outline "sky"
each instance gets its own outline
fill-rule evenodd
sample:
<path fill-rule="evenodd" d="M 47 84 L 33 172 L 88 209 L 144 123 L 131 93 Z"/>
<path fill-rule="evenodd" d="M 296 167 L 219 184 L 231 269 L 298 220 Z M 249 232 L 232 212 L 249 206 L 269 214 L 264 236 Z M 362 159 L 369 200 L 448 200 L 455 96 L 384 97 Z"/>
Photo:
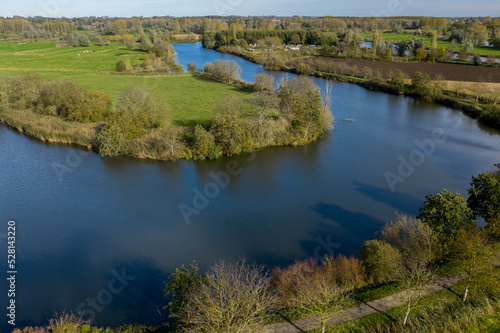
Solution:
<path fill-rule="evenodd" d="M 431 0 L 297 0 L 145 0 L 141 1 L 137 0 L 18 0 L 14 1 L 0 0 L 4 2 L 0 7 L 0 17 L 25 16 L 66 17 L 100 16 L 121 17 L 144 16 L 185 16 L 226 15 L 256 16 L 265 15 L 288 16 L 298 15 L 305 16 L 449 16 L 500 16 L 500 0 L 445 0 L 441 1 Z"/>

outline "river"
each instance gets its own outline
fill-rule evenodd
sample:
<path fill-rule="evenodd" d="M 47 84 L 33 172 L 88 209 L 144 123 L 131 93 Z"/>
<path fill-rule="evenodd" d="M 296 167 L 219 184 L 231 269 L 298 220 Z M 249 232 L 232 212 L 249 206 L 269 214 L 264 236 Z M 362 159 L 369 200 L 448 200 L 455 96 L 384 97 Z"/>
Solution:
<path fill-rule="evenodd" d="M 176 267 L 196 260 L 203 270 L 220 258 L 233 259 L 244 256 L 250 261 L 268 265 L 282 265 L 312 256 L 320 256 L 328 252 L 355 254 L 362 243 L 393 218 L 396 211 L 416 215 L 425 195 L 446 189 L 466 195 L 472 175 L 491 169 L 500 157 L 500 132 L 478 126 L 475 121 L 449 108 L 404 97 L 369 91 L 355 85 L 334 82 L 332 108 L 335 118 L 335 128 L 321 139 L 306 146 L 269 148 L 251 154 L 211 161 L 148 162 L 125 158 L 103 158 L 95 153 L 72 147 L 42 143 L 0 126 L 0 217 L 1 269 L 6 272 L 7 249 L 5 235 L 9 219 L 16 222 L 17 251 L 16 312 L 18 326 L 46 324 L 55 311 L 85 311 L 85 318 L 94 317 L 95 324 L 116 326 L 125 323 L 157 324 L 164 305 L 163 282 Z M 199 44 L 180 44 L 175 46 L 179 62 L 184 65 L 194 60 L 200 66 L 216 59 L 233 59 L 243 66 L 242 78 L 248 81 L 265 69 L 240 58 L 203 49 Z M 185 220 L 179 209 L 181 204 L 197 210 Z M 6 281 L 1 279 L 2 308 L 7 306 Z M 323 90 L 325 82 L 321 79 L 313 79 Z M 198 193 L 206 191 L 209 196 L 201 200 Z"/>

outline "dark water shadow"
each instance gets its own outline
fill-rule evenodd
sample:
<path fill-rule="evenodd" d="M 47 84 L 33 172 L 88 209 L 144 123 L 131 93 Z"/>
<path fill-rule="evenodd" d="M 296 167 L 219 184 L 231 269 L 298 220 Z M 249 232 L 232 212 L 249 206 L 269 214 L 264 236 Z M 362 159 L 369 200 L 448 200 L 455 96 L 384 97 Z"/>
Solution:
<path fill-rule="evenodd" d="M 385 204 L 392 207 L 397 207 L 400 211 L 414 215 L 418 214 L 418 209 L 422 204 L 422 200 L 406 193 L 400 192 L 393 192 L 388 189 L 381 188 L 366 184 L 358 182 L 354 182 L 353 184 L 356 191 L 368 197 L 377 201 Z"/>

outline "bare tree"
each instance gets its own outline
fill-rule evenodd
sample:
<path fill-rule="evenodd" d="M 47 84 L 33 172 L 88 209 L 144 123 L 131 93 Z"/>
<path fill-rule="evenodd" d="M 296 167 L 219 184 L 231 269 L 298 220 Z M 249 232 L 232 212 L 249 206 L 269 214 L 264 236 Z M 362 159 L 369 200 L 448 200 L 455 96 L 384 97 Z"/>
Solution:
<path fill-rule="evenodd" d="M 338 314 L 340 310 L 346 307 L 349 303 L 352 283 L 357 278 L 351 274 L 350 269 L 346 269 L 344 262 L 337 262 L 337 258 L 329 257 L 322 266 L 318 266 L 317 260 L 312 258 L 304 261 L 298 261 L 294 264 L 285 268 L 276 268 L 273 272 L 273 284 L 278 291 L 280 296 L 278 305 L 287 308 L 292 308 L 305 316 L 311 316 L 321 327 L 323 333 L 329 320 Z M 356 262 L 355 264 L 349 268 L 356 267 Z"/>
<path fill-rule="evenodd" d="M 210 268 L 199 285 L 187 293 L 185 312 L 180 318 L 183 325 L 182 330 L 186 332 L 210 332 L 214 333 L 237 332 L 244 332 L 254 326 L 259 324 L 262 319 L 262 315 L 269 311 L 273 306 L 275 299 L 269 288 L 269 279 L 262 266 L 248 265 L 243 258 L 236 262 L 220 261 Z"/>
<path fill-rule="evenodd" d="M 422 286 L 430 280 L 433 274 L 431 264 L 436 255 L 437 249 L 437 241 L 430 226 L 414 218 L 407 217 L 406 215 L 398 215 L 396 222 L 387 225 L 381 232 L 381 236 L 382 240 L 398 249 L 401 253 L 402 259 L 400 264 L 396 266 L 396 275 L 398 280 L 406 287 L 404 294 L 406 306 L 406 310 L 403 320 L 403 325 L 407 324 L 408 317 L 412 309 L 416 306 L 422 295 Z"/>

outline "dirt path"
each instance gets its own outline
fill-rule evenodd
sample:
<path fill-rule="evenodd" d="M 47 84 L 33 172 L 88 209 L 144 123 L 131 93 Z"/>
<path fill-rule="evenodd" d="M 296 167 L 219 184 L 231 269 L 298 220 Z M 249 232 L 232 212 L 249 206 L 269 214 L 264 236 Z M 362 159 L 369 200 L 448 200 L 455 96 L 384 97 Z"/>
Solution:
<path fill-rule="evenodd" d="M 338 313 L 335 317 L 328 321 L 328 326 L 338 325 L 347 322 L 359 319 L 365 316 L 379 312 L 384 312 L 392 308 L 400 306 L 404 304 L 404 291 L 380 299 L 352 307 Z M 263 327 L 256 332 L 269 333 L 293 333 L 306 332 L 311 330 L 320 328 L 319 317 L 311 317 L 291 322 L 287 322 L 274 324 Z M 436 280 L 422 287 L 422 295 L 425 296 L 450 287 L 458 283 L 461 280 L 456 276 L 451 276 Z"/>

